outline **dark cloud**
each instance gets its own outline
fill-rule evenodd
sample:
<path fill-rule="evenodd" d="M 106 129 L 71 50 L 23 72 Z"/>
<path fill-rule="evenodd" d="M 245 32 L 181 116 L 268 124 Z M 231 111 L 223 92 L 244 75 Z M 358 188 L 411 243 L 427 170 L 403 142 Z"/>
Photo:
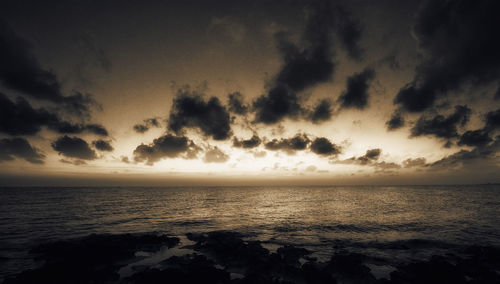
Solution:
<path fill-rule="evenodd" d="M 422 157 L 418 158 L 414 158 L 416 159 L 409 158 L 403 161 L 402 163 L 405 168 L 411 168 L 418 167 L 422 167 L 426 165 L 426 159 Z"/>
<path fill-rule="evenodd" d="M 114 150 L 114 149 L 111 144 L 110 141 L 100 140 L 96 140 L 92 142 L 92 144 L 97 150 L 102 151 L 106 151 L 110 152 Z"/>
<path fill-rule="evenodd" d="M 486 115 L 486 124 L 485 128 L 487 131 L 491 131 L 500 128 L 500 109 L 497 109 L 497 110 L 489 112 Z"/>
<path fill-rule="evenodd" d="M 274 139 L 264 145 L 266 149 L 274 151 L 285 151 L 290 154 L 300 150 L 305 150 L 309 144 L 310 140 L 306 134 L 298 134 L 292 138 Z"/>
<path fill-rule="evenodd" d="M 86 125 L 82 124 L 76 124 L 61 120 L 61 118 L 55 113 L 50 112 L 44 108 L 34 109 L 24 98 L 17 98 L 17 102 L 13 102 L 4 94 L 0 93 L 0 132 L 1 132 L 11 135 L 35 135 L 41 130 L 42 126 L 46 126 L 47 128 L 62 134 L 66 133 L 71 134 L 77 134 L 85 131 L 106 137 L 108 134 L 107 130 L 102 125 L 96 124 L 90 124 Z"/>
<path fill-rule="evenodd" d="M 101 136 L 109 136 L 108 132 L 105 127 L 99 124 L 75 124 L 63 121 L 58 121 L 60 122 L 55 122 L 47 125 L 49 129 L 57 132 L 63 134 L 79 134 L 85 132 L 92 133 Z"/>
<path fill-rule="evenodd" d="M 349 57 L 359 60 L 362 58 L 364 52 L 362 48 L 359 46 L 359 42 L 363 33 L 363 29 L 359 22 L 355 20 L 351 17 L 350 13 L 341 7 L 337 6 L 335 10 L 335 14 L 337 23 L 335 25 L 338 38 L 342 46 L 347 53 Z"/>
<path fill-rule="evenodd" d="M 486 0 L 470 1 L 466 0 L 444 1 L 427 1 L 417 14 L 413 32 L 417 40 L 419 49 L 422 53 L 423 60 L 415 69 L 415 76 L 412 81 L 400 89 L 393 102 L 399 105 L 405 110 L 412 112 L 424 111 L 434 105 L 437 99 L 443 97 L 467 84 L 477 85 L 486 84 L 497 81 L 500 76 L 500 41 L 497 36 L 500 23 L 498 12 L 500 8 L 500 2 L 495 0 Z"/>
<path fill-rule="evenodd" d="M 74 158 L 84 160 L 93 160 L 97 158 L 95 151 L 91 149 L 88 143 L 84 140 L 78 137 L 70 137 L 66 135 L 59 138 L 55 141 L 51 143 L 52 148 L 64 156 L 71 158 Z"/>
<path fill-rule="evenodd" d="M 372 162 L 378 160 L 381 154 L 382 150 L 378 148 L 374 149 L 371 149 L 366 151 L 365 155 L 362 156 L 357 158 L 358 162 L 359 160 L 361 164 L 367 164 Z"/>
<path fill-rule="evenodd" d="M 50 101 L 57 104 L 64 105 L 65 109 L 70 109 L 79 114 L 87 114 L 89 110 L 89 104 L 96 103 L 90 95 L 84 95 L 77 93 L 71 96 L 63 96 L 61 89 L 61 85 L 56 75 L 52 72 L 42 68 L 33 53 L 31 44 L 25 39 L 16 34 L 4 21 L 0 19 L 0 63 L 0 83 L 7 88 L 20 92 L 25 95 L 38 99 Z"/>
<path fill-rule="evenodd" d="M 105 127 L 99 124 L 74 124 L 69 122 L 63 121 L 59 121 L 53 123 L 47 124 L 48 128 L 59 133 L 64 134 L 79 134 L 85 132 L 93 133 L 93 134 L 101 136 L 109 136 L 108 132 Z"/>
<path fill-rule="evenodd" d="M 455 107 L 455 112 L 446 117 L 442 115 L 437 115 L 431 119 L 427 119 L 424 115 L 417 121 L 415 125 L 411 130 L 411 136 L 414 137 L 425 135 L 430 135 L 435 136 L 441 138 L 448 139 L 453 138 L 458 136 L 457 130 L 457 126 L 464 126 L 468 122 L 471 110 L 466 106 L 459 106 L 461 105 Z"/>
<path fill-rule="evenodd" d="M 245 115 L 247 114 L 249 110 L 249 106 L 244 103 L 244 99 L 242 94 L 240 92 L 236 92 L 228 95 L 228 108 L 230 112 L 235 113 L 241 115 Z"/>
<path fill-rule="evenodd" d="M 400 112 L 394 112 L 391 117 L 386 123 L 387 129 L 390 131 L 398 129 L 404 126 L 405 125 L 405 121 L 404 118 Z"/>
<path fill-rule="evenodd" d="M 365 155 L 358 157 L 352 157 L 348 159 L 337 161 L 330 161 L 330 163 L 335 164 L 352 164 L 364 166 L 369 166 L 374 167 L 376 172 L 384 172 L 393 170 L 402 167 L 396 163 L 383 161 L 379 162 L 378 161 L 381 155 L 382 150 L 378 148 L 374 149 L 370 149 L 366 151 Z"/>
<path fill-rule="evenodd" d="M 10 161 L 15 159 L 13 158 L 18 158 L 23 159 L 31 163 L 36 164 L 43 164 L 45 157 L 37 148 L 31 146 L 27 140 L 23 138 L 5 138 L 0 140 L 0 162 L 5 161 Z"/>
<path fill-rule="evenodd" d="M 136 147 L 133 153 L 135 162 L 145 162 L 146 164 L 151 165 L 164 158 L 175 158 L 179 157 L 187 159 L 196 158 L 197 154 L 201 150 L 194 142 L 183 136 L 177 136 L 170 134 L 165 135 L 153 140 L 153 143 L 148 145 L 142 144 Z"/>
<path fill-rule="evenodd" d="M 161 125 L 157 118 L 148 118 L 150 119 L 145 119 L 142 124 L 137 124 L 133 126 L 133 129 L 138 133 L 144 133 L 150 129 L 152 127 L 160 127 Z"/>
<path fill-rule="evenodd" d="M 500 127 L 500 109 L 488 112 L 485 117 L 485 125 L 482 129 L 472 130 L 467 131 L 461 135 L 458 145 L 463 145 L 479 147 L 485 146 L 494 140 L 490 136 L 496 129 Z"/>
<path fill-rule="evenodd" d="M 49 112 L 43 108 L 39 109 L 33 109 L 29 103 L 24 98 L 18 98 L 16 102 L 12 102 L 6 95 L 0 93 L 0 132 L 6 133 L 10 135 L 33 135 L 39 132 L 42 126 L 48 125 L 52 125 L 61 123 L 59 117 L 54 114 Z"/>
<path fill-rule="evenodd" d="M 59 162 L 66 164 L 77 165 L 75 166 L 85 165 L 87 164 L 86 161 L 78 159 L 72 160 L 60 159 Z"/>
<path fill-rule="evenodd" d="M 223 105 L 222 105 L 217 97 L 212 97 L 206 102 L 201 95 L 190 91 L 187 89 L 179 89 L 176 99 L 174 97 L 172 108 L 170 113 L 168 125 L 169 129 L 179 134 L 186 127 L 192 127 L 200 129 L 204 135 L 209 136 L 216 140 L 225 140 L 231 136 L 230 119 L 229 113 Z"/>
<path fill-rule="evenodd" d="M 428 166 L 432 167 L 445 168 L 451 168 L 475 162 L 476 161 L 480 161 L 482 162 L 495 157 L 500 150 L 500 136 L 497 136 L 493 142 L 489 144 L 481 146 L 478 146 L 471 150 L 461 150 L 455 153 L 428 165 Z"/>
<path fill-rule="evenodd" d="M 489 132 L 486 131 L 482 129 L 478 129 L 480 130 L 473 130 L 467 131 L 463 134 L 462 134 L 458 143 L 458 145 L 477 146 L 482 146 L 487 144 L 491 142 L 492 140 L 489 135 Z"/>
<path fill-rule="evenodd" d="M 241 140 L 236 137 L 233 138 L 233 147 L 241 148 L 245 148 L 249 149 L 250 148 L 254 148 L 260 145 L 261 144 L 261 140 L 257 135 L 253 135 L 251 138 L 246 140 L 242 139 Z"/>
<path fill-rule="evenodd" d="M 108 136 L 108 132 L 105 127 L 99 124 L 87 124 L 82 128 L 88 131 L 97 135 L 104 136 Z"/>
<path fill-rule="evenodd" d="M 253 108 L 256 113 L 255 118 L 256 122 L 259 122 L 267 124 L 273 124 L 281 121 L 286 117 L 296 119 L 305 112 L 301 105 L 298 95 L 286 86 L 281 85 L 273 87 L 266 95 L 260 96 L 253 104 Z"/>
<path fill-rule="evenodd" d="M 352 20 L 347 12 L 338 6 L 334 6 L 330 1 L 315 1 L 308 6 L 308 15 L 306 27 L 303 34 L 300 45 L 290 41 L 285 33 L 278 33 L 276 36 L 278 47 L 283 59 L 283 64 L 267 94 L 260 96 L 253 104 L 253 108 L 256 113 L 255 121 L 271 125 L 287 118 L 297 119 L 300 115 L 305 118 L 312 118 L 307 110 L 301 106 L 301 98 L 298 93 L 306 89 L 330 80 L 335 70 L 333 43 L 335 35 L 350 57 L 360 59 L 361 51 L 358 44 L 362 30 L 358 23 Z M 321 121 L 326 115 L 319 111 L 316 122 Z"/>
<path fill-rule="evenodd" d="M 332 108 L 331 103 L 329 100 L 325 99 L 320 101 L 318 105 L 314 108 L 312 112 L 311 117 L 312 122 L 317 123 L 324 121 L 326 121 L 330 119 L 332 115 Z"/>
<path fill-rule="evenodd" d="M 149 130 L 149 127 L 145 125 L 141 124 L 137 124 L 133 126 L 134 131 L 136 131 L 138 133 L 144 133 Z"/>
<path fill-rule="evenodd" d="M 340 147 L 329 141 L 328 139 L 323 137 L 318 137 L 320 138 L 315 138 L 312 142 L 310 148 L 313 153 L 324 156 L 332 156 L 337 155 L 341 153 L 341 151 Z"/>
<path fill-rule="evenodd" d="M 215 147 L 207 149 L 205 153 L 204 162 L 207 163 L 224 163 L 229 160 L 229 156 L 217 147 L 215 145 Z"/>
<path fill-rule="evenodd" d="M 346 89 L 341 95 L 338 100 L 343 108 L 353 108 L 364 109 L 368 104 L 369 95 L 368 91 L 370 82 L 375 78 L 375 71 L 370 68 L 366 68 L 363 72 L 354 74 L 347 79 L 347 84 Z"/>

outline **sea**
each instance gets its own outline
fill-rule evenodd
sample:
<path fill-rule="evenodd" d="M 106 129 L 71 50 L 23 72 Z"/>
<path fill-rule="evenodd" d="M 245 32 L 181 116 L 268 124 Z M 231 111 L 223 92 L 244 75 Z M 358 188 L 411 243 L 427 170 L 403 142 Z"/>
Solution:
<path fill-rule="evenodd" d="M 260 240 L 269 250 L 287 244 L 307 248 L 319 259 L 328 258 L 334 250 L 340 248 L 397 263 L 409 262 L 428 258 L 433 255 L 451 253 L 461 247 L 470 245 L 500 247 L 500 185 L 483 185 L 407 186 L 329 186 L 211 187 L 16 187 L 0 188 L 0 282 L 6 277 L 30 268 L 35 265 L 29 249 L 41 243 L 80 237 L 92 234 L 155 233 L 181 237 L 188 233 L 196 233 L 216 231 L 234 231 L 240 233 L 250 240 Z M 379 267 L 379 273 L 384 273 L 384 267 Z"/>

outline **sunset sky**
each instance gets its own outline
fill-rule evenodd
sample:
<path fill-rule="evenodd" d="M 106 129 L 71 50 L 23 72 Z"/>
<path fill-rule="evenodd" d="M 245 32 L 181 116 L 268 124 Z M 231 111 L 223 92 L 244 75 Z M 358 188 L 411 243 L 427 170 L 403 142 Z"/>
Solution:
<path fill-rule="evenodd" d="M 500 1 L 428 1 L 176 1 L 42 1 L 4 0 L 0 5 L 0 185 L 127 185 L 296 183 L 301 184 L 420 184 L 500 182 L 500 40 L 498 36 Z"/>

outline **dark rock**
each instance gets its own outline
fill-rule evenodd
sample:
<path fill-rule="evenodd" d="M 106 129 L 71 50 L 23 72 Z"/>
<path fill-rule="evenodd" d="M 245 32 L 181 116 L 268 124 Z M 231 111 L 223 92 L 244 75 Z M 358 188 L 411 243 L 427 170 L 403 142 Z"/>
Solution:
<path fill-rule="evenodd" d="M 164 235 L 160 236 L 154 235 L 139 235 L 126 234 L 122 235 L 92 235 L 82 238 L 43 244 L 33 248 L 30 252 L 36 255 L 36 258 L 45 262 L 40 268 L 32 270 L 27 270 L 13 278 L 6 279 L 3 283 L 103 283 L 114 282 L 119 280 L 118 269 L 128 261 L 134 258 L 135 251 L 142 250 L 153 251 L 157 250 L 162 246 L 174 247 L 179 241 L 177 238 L 171 238 Z"/>

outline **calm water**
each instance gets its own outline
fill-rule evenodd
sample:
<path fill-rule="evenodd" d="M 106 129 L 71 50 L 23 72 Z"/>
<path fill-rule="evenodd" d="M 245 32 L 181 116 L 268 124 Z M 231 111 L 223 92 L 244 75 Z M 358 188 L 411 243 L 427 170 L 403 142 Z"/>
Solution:
<path fill-rule="evenodd" d="M 25 269 L 32 265 L 26 250 L 40 242 L 87 235 L 93 233 L 159 232 L 177 236 L 189 232 L 198 232 L 218 230 L 234 230 L 245 234 L 248 238 L 262 240 L 268 246 L 292 243 L 312 249 L 319 258 L 328 256 L 336 245 L 380 257 L 398 260 L 425 258 L 436 252 L 444 253 L 459 246 L 472 244 L 492 246 L 500 246 L 500 185 L 482 185 L 475 186 L 325 187 L 208 187 L 186 188 L 0 188 L 0 270 L 5 275 Z M 396 250 L 394 244 L 411 244 L 418 240 L 419 250 Z"/>

